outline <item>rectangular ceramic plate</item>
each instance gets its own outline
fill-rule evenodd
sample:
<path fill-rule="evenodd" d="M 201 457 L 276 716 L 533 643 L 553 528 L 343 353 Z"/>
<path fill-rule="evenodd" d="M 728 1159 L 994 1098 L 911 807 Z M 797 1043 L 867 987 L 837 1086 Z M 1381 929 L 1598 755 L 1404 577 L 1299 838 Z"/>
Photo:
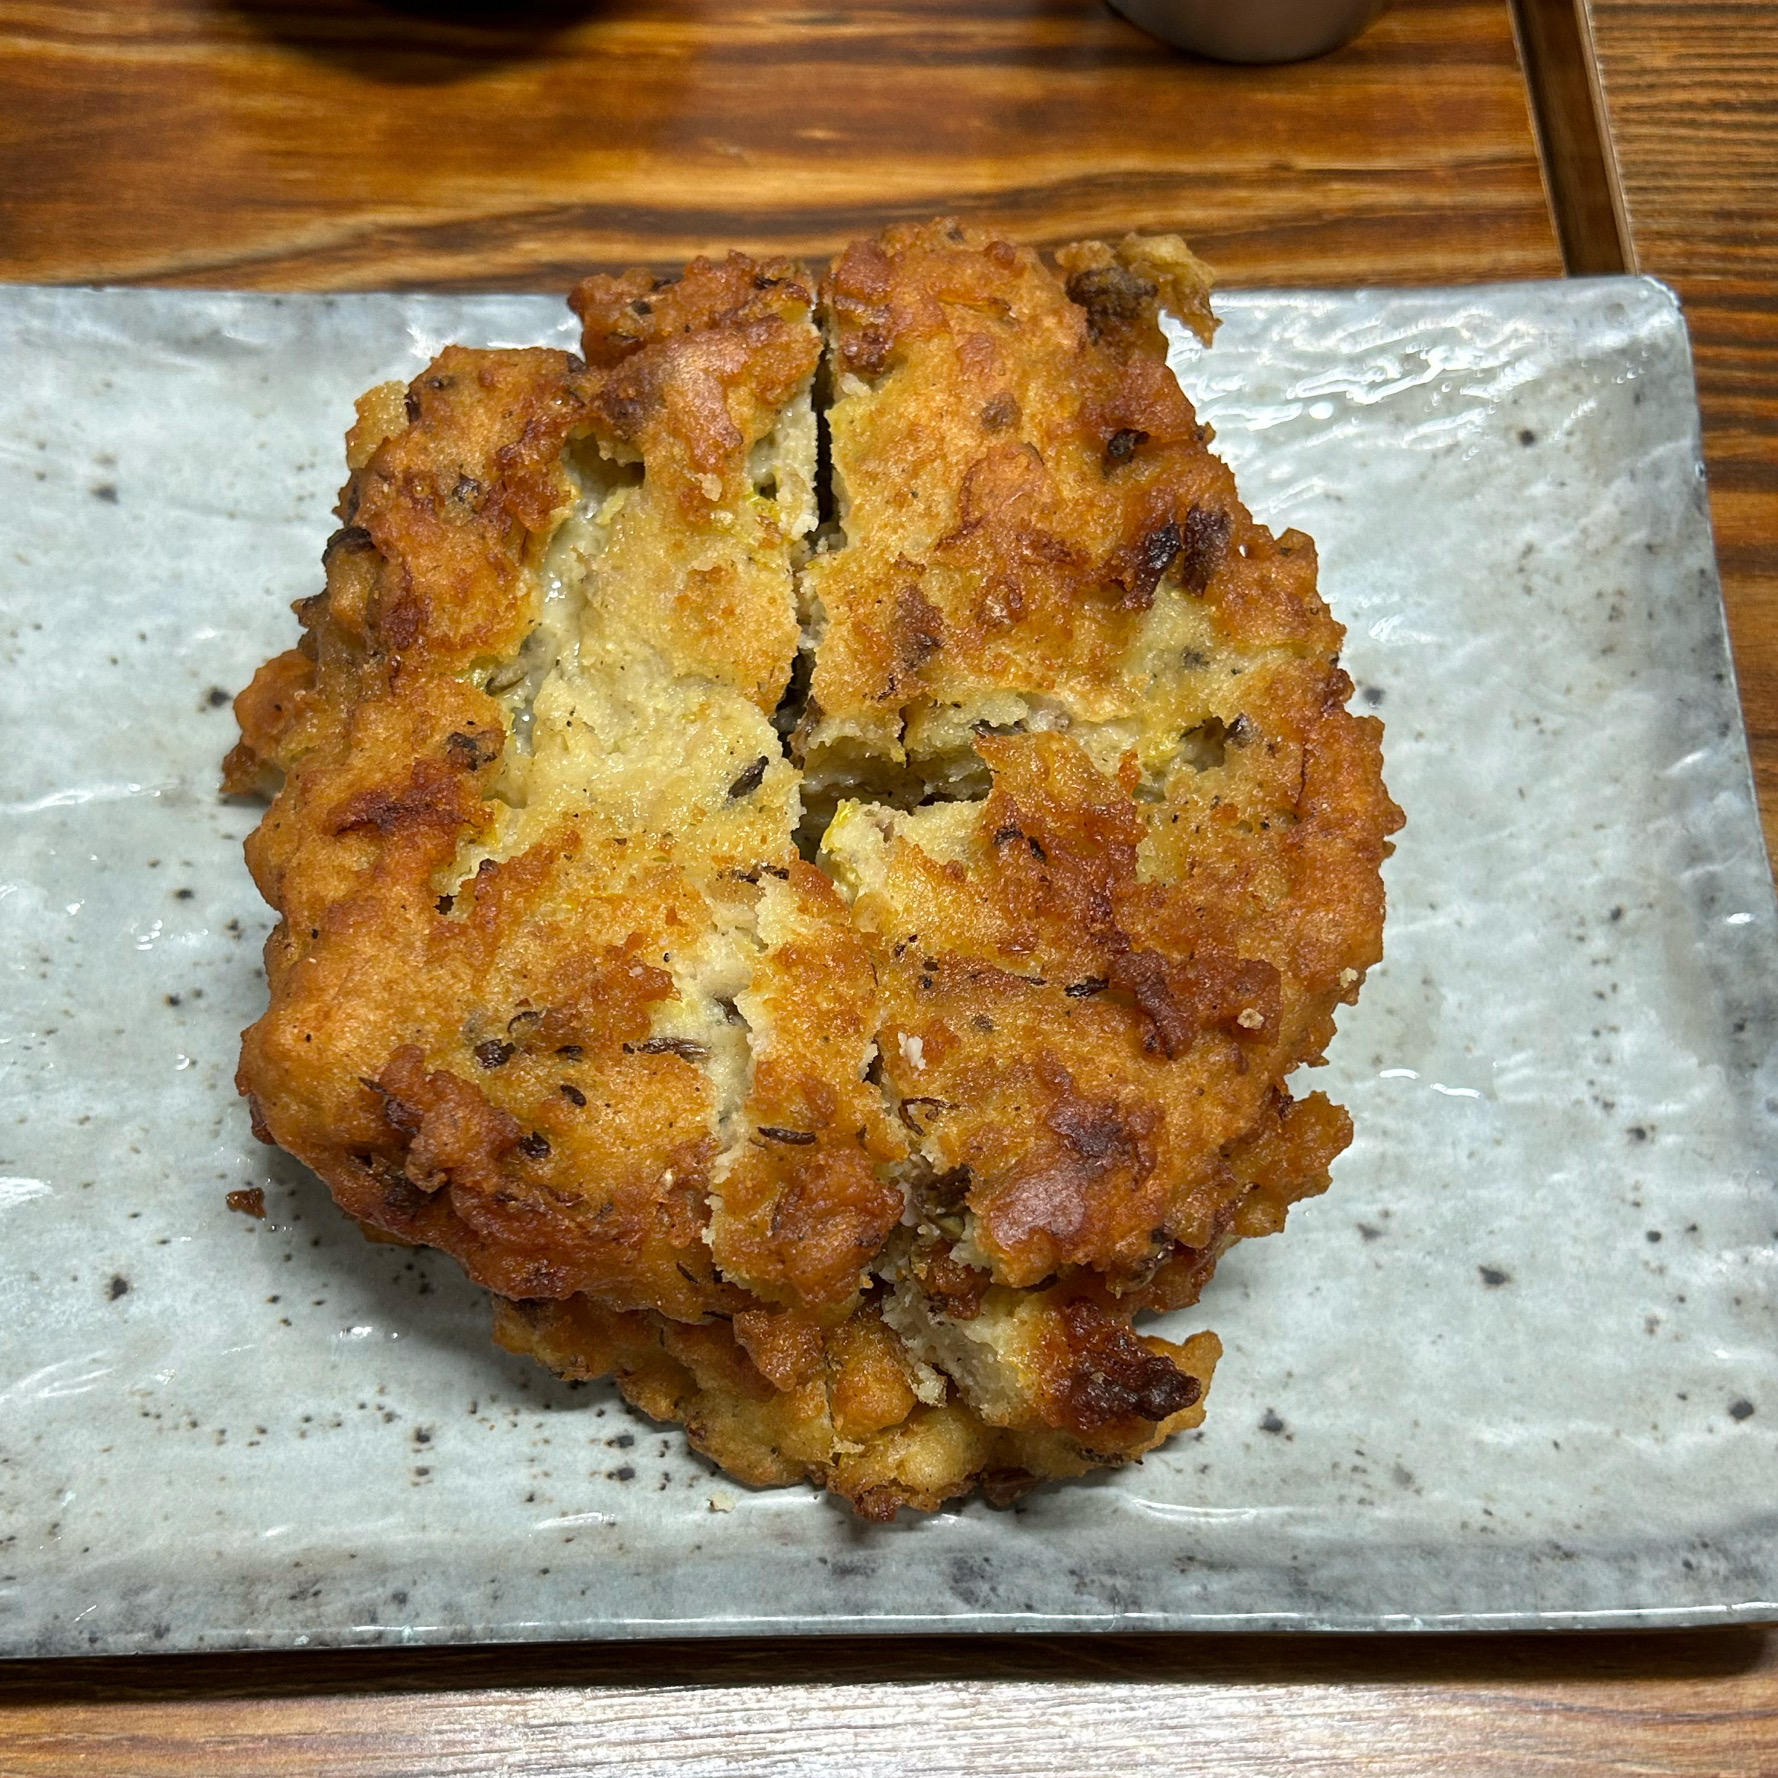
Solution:
<path fill-rule="evenodd" d="M 567 313 L 546 298 L 270 297 L 13 289 L 0 293 L 0 700 L 0 1056 L 0 1653 L 830 1630 L 1504 1627 L 1699 1623 L 1778 1616 L 1777 933 L 1712 561 L 1687 340 L 1670 294 L 1642 280 L 1438 292 L 1227 295 L 1215 350 L 1180 345 L 1176 363 L 1262 520 L 1314 533 L 1363 707 L 1385 716 L 1388 782 L 1409 818 L 1390 866 L 1387 951 L 1318 1080 L 1351 1108 L 1359 1132 L 1326 1197 L 1297 1208 L 1284 1235 L 1237 1249 L 1186 1324 L 1219 1329 L 1227 1348 L 1203 1428 L 1127 1472 L 1042 1489 L 1011 1513 L 981 1506 L 871 1527 L 805 1489 L 750 1493 L 598 1387 L 572 1389 L 490 1346 L 486 1304 L 446 1260 L 363 1242 L 312 1178 L 254 1143 L 232 1084 L 238 1030 L 261 1010 L 263 909 L 239 856 L 257 811 L 218 800 L 215 766 L 234 736 L 225 697 L 296 633 L 287 603 L 315 590 L 353 395 L 376 380 L 411 376 L 442 341 L 573 343 Z M 229 1213 L 225 1192 L 264 1185 L 269 1221 Z"/>

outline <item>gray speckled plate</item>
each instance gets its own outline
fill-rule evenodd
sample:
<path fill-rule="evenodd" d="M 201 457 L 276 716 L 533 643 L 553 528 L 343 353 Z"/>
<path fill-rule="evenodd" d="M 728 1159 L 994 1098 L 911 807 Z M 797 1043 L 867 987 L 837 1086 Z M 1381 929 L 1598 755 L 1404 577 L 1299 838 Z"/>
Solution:
<path fill-rule="evenodd" d="M 1180 346 L 1179 367 L 1263 519 L 1314 533 L 1362 699 L 1388 718 L 1388 781 L 1410 818 L 1391 866 L 1388 958 L 1345 1023 L 1324 1078 L 1359 1128 L 1327 1197 L 1297 1209 L 1284 1236 L 1238 1249 L 1192 1316 L 1226 1340 L 1206 1427 L 1129 1472 L 1042 1490 L 1010 1514 L 980 1506 L 873 1529 L 806 1491 L 747 1492 L 597 1387 L 572 1390 L 490 1347 L 485 1304 L 446 1261 L 363 1243 L 309 1177 L 255 1145 L 231 1085 L 238 1029 L 260 1008 L 259 943 L 268 923 L 239 859 L 254 812 L 218 802 L 215 767 L 233 732 L 224 696 L 294 633 L 285 603 L 313 589 L 353 393 L 416 368 L 440 341 L 568 339 L 568 316 L 547 300 L 0 291 L 0 701 L 0 1058 L 0 1653 L 835 1629 L 1454 1627 L 1710 1622 L 1778 1615 L 1777 945 L 1712 559 L 1687 343 L 1670 295 L 1652 282 L 1618 280 L 1439 292 L 1227 296 L 1215 351 Z M 229 1213 L 226 1191 L 263 1184 L 269 1221 Z"/>

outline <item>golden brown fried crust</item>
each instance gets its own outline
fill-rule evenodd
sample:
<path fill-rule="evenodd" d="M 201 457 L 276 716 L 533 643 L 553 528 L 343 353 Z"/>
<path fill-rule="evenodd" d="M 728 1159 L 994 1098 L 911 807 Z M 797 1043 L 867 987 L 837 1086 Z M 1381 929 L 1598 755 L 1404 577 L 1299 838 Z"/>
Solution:
<path fill-rule="evenodd" d="M 977 747 L 997 776 L 969 837 L 969 857 L 938 860 L 900 835 L 887 847 L 881 883 L 861 889 L 853 911 L 879 938 L 884 1074 L 904 1100 L 919 1100 L 926 1151 L 939 1172 L 967 1169 L 978 1243 L 1004 1281 L 1027 1286 L 1063 1264 L 1140 1272 L 1161 1234 L 1194 1247 L 1228 1188 L 1218 1163 L 1222 1150 L 1252 1128 L 1284 1072 L 1321 1051 L 1332 1013 L 1376 955 L 1382 910 L 1376 875 L 1382 837 L 1371 829 L 1367 897 L 1353 897 L 1343 832 L 1322 833 L 1319 803 L 1263 812 L 1225 788 L 1215 809 L 1203 808 L 1202 792 L 1141 806 L 1061 734 L 982 738 Z M 1144 841 L 1153 830 L 1183 861 L 1173 881 L 1138 874 Z"/>
<path fill-rule="evenodd" d="M 838 758 L 865 776 L 878 760 L 942 790 L 963 744 L 992 778 L 982 801 L 884 818 L 843 802 L 823 846 L 877 952 L 884 1079 L 904 1106 L 919 1105 L 918 1155 L 937 1178 L 964 1182 L 950 1235 L 969 1264 L 1016 1288 L 1082 1266 L 1137 1294 L 1182 1254 L 1209 1251 L 1247 1190 L 1228 1157 L 1266 1123 L 1286 1073 L 1321 1056 L 1333 1017 L 1381 953 L 1383 856 L 1399 815 L 1381 786 L 1378 723 L 1347 714 L 1339 629 L 1316 592 L 1314 547 L 1297 533 L 1275 538 L 1249 516 L 1166 366 L 1158 293 L 1193 276 L 1189 254 L 1146 242 L 1064 249 L 1060 281 L 1031 253 L 937 224 L 850 249 L 823 286 L 824 313 L 842 372 L 832 419 L 836 474 L 852 492 L 844 544 L 810 565 L 823 630 L 800 740 L 812 776 Z M 1305 1162 L 1292 1190 L 1316 1189 L 1340 1143 Z M 919 611 L 919 649 L 899 613 Z"/>
<path fill-rule="evenodd" d="M 821 293 L 841 395 L 832 415 L 836 477 L 852 495 L 846 547 L 817 560 L 808 579 L 828 621 L 815 667 L 806 744 L 817 752 L 853 733 L 890 754 L 929 707 L 979 699 L 987 688 L 1068 696 L 1095 713 L 1126 707 L 1119 668 L 1166 573 L 1199 593 L 1220 575 L 1260 590 L 1271 615 L 1256 611 L 1239 640 L 1288 639 L 1331 655 L 1339 634 L 1313 590 L 1313 572 L 1272 576 L 1256 561 L 1229 574 L 1230 559 L 1267 536 L 1239 507 L 1229 470 L 1209 453 L 1192 409 L 1167 365 L 1155 283 L 1097 244 L 1064 250 L 1076 302 L 1035 254 L 946 225 L 891 229 L 881 242 L 853 244 L 835 265 Z"/>
<path fill-rule="evenodd" d="M 690 501 L 704 474 L 732 474 L 749 433 L 757 435 L 760 415 L 774 413 L 813 369 L 813 342 L 798 322 L 807 312 L 809 291 L 788 262 L 760 264 L 733 252 L 720 267 L 698 260 L 683 279 L 666 286 L 642 273 L 588 278 L 576 290 L 570 302 L 583 323 L 583 349 L 589 363 L 606 371 L 591 399 L 600 424 L 613 438 L 642 452 L 654 474 L 680 472 Z"/>
<path fill-rule="evenodd" d="M 1125 1464 L 1203 1420 L 1202 1401 L 1221 1351 L 1214 1335 L 1202 1333 L 1181 1344 L 1134 1336 L 1086 1299 L 1071 1300 L 1050 1316 L 1042 1343 L 1044 1396 L 1059 1406 L 1057 1426 L 1008 1427 L 989 1424 L 958 1400 L 923 1401 L 904 1347 L 868 1301 L 812 1348 L 793 1374 L 770 1378 L 739 1331 L 720 1321 L 691 1326 L 658 1315 L 614 1312 L 582 1296 L 563 1302 L 498 1303 L 495 1339 L 570 1378 L 614 1377 L 625 1398 L 655 1419 L 683 1424 L 692 1445 L 755 1487 L 782 1485 L 808 1477 L 846 1499 L 863 1518 L 890 1521 L 902 1505 L 929 1512 L 978 1487 L 1002 1506 L 1042 1481 Z"/>
<path fill-rule="evenodd" d="M 1381 785 L 1378 723 L 1354 718 L 1309 540 L 1256 525 L 1166 365 L 1162 305 L 1208 340 L 1207 273 L 1173 238 L 1068 247 L 1056 262 L 944 223 L 853 245 L 822 285 L 839 524 L 811 555 L 816 298 L 797 267 L 731 255 L 668 284 L 639 272 L 578 287 L 584 353 L 448 350 L 406 389 L 389 384 L 361 401 L 324 592 L 298 606 L 305 636 L 242 692 L 226 787 L 277 792 L 247 855 L 280 921 L 266 948 L 270 1009 L 244 1037 L 239 1082 L 259 1134 L 306 1160 L 370 1234 L 445 1248 L 501 1299 L 497 1337 L 571 1376 L 603 1376 L 747 1481 L 818 1480 L 872 1518 L 1132 1460 L 1200 1417 L 1217 1346 L 1139 1334 L 1135 1315 L 1190 1305 L 1231 1241 L 1277 1230 L 1291 1201 L 1324 1188 L 1350 1123 L 1320 1095 L 1293 1101 L 1283 1077 L 1318 1056 L 1381 948 L 1381 861 L 1399 817 Z M 800 611 L 813 673 L 788 761 L 767 720 L 791 683 Z"/>
<path fill-rule="evenodd" d="M 652 1009 L 674 991 L 654 952 L 661 931 L 708 922 L 706 902 L 670 859 L 565 820 L 514 857 L 487 860 L 451 893 L 439 893 L 459 857 L 491 834 L 510 721 L 476 664 L 515 656 L 535 620 L 535 570 L 548 534 L 575 498 L 562 453 L 571 436 L 642 455 L 658 482 L 706 519 L 743 475 L 746 448 L 815 356 L 806 288 L 778 282 L 736 302 L 734 268 L 690 270 L 681 304 L 720 313 L 703 331 L 640 342 L 614 370 L 594 371 L 559 352 L 447 350 L 394 404 L 380 391 L 363 403 L 338 532 L 327 547 L 327 593 L 302 605 L 304 645 L 266 666 L 237 704 L 244 738 L 228 764 L 231 789 L 280 773 L 284 784 L 247 850 L 257 884 L 283 917 L 266 948 L 271 1010 L 245 1035 L 240 1077 L 261 1129 L 317 1169 L 352 1216 L 398 1237 L 446 1247 L 490 1289 L 530 1297 L 589 1289 L 693 1317 L 722 1299 L 706 1242 L 710 1084 L 682 1052 L 649 1046 Z"/>
<path fill-rule="evenodd" d="M 756 1128 L 718 1186 L 711 1246 L 722 1273 L 766 1301 L 820 1309 L 850 1300 L 905 1209 L 904 1193 L 883 1168 L 906 1155 L 906 1142 L 876 1086 L 841 1059 L 867 1054 L 880 1018 L 872 959 L 830 880 L 800 859 L 790 867 L 781 895 L 787 932 L 758 968 L 753 982 L 758 1028 L 748 1109 Z"/>

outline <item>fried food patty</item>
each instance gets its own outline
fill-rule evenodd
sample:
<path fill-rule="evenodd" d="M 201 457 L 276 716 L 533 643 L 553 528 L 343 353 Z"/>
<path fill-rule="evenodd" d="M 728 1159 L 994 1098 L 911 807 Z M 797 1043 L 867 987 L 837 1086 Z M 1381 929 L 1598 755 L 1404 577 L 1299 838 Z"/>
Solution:
<path fill-rule="evenodd" d="M 1200 1418 L 1218 1344 L 1138 1332 L 1138 1314 L 1189 1306 L 1232 1241 L 1281 1228 L 1289 1203 L 1323 1189 L 1350 1122 L 1320 1094 L 1293 1100 L 1284 1076 L 1320 1054 L 1382 946 L 1381 862 L 1400 818 L 1381 784 L 1379 723 L 1354 717 L 1309 538 L 1256 525 L 1166 365 L 1161 306 L 1210 338 L 1205 269 L 1172 237 L 1034 253 L 942 222 L 853 244 L 817 289 L 794 264 L 696 260 L 679 280 L 592 277 L 575 292 L 584 353 L 449 348 L 413 382 L 362 399 L 323 592 L 298 606 L 305 636 L 243 692 L 227 788 L 274 793 L 247 859 L 279 921 L 266 947 L 270 1009 L 245 1035 L 239 1078 L 258 1134 L 308 1163 L 368 1233 L 445 1249 L 497 1297 L 496 1337 L 570 1377 L 603 1377 L 749 1483 L 817 1481 L 873 1519 L 1129 1461 Z"/>

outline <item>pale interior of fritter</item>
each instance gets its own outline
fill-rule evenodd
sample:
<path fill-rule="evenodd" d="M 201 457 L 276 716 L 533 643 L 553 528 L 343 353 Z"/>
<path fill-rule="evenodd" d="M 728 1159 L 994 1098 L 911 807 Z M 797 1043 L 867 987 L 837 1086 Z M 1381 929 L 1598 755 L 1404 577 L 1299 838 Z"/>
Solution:
<path fill-rule="evenodd" d="M 815 521 L 815 415 L 807 388 L 784 407 L 772 431 L 749 450 L 743 488 L 715 505 L 708 527 L 694 534 L 637 460 L 614 460 L 591 439 L 575 441 L 563 458 L 577 495 L 542 551 L 534 573 L 535 625 L 519 654 L 486 670 L 484 684 L 503 699 L 510 726 L 493 836 L 460 856 L 453 875 L 460 884 L 485 860 L 515 858 L 572 819 L 590 836 L 621 842 L 638 872 L 669 858 L 705 893 L 711 919 L 650 961 L 670 971 L 677 995 L 660 1004 L 652 1037 L 677 1043 L 711 1082 L 711 1130 L 725 1159 L 747 1138 L 738 1121 L 751 1081 L 750 985 L 762 944 L 756 892 L 731 878 L 734 862 L 787 853 L 801 810 L 797 772 L 787 759 L 770 711 L 727 671 L 723 648 L 686 633 L 680 601 L 687 585 L 742 586 L 748 597 L 778 612 L 787 674 L 798 635 L 792 570 Z"/>
<path fill-rule="evenodd" d="M 891 1266 L 885 1268 L 893 1283 L 882 1305 L 883 1318 L 915 1358 L 954 1380 L 965 1400 L 990 1424 L 1014 1424 L 1040 1389 L 1042 1358 L 1040 1346 L 1048 1317 L 1042 1304 L 1028 1295 L 998 1285 L 989 1290 L 975 1315 L 963 1320 L 936 1313 L 914 1276 Z"/>
<path fill-rule="evenodd" d="M 459 857 L 452 889 L 487 859 L 512 859 L 572 818 L 604 836 L 629 841 L 636 869 L 665 852 L 705 893 L 710 921 L 659 956 L 677 991 L 658 1008 L 653 1033 L 703 1070 L 711 1086 L 710 1127 L 718 1147 L 712 1199 L 720 1216 L 723 1176 L 753 1134 L 743 1118 L 756 1052 L 771 1041 L 768 1009 L 752 990 L 758 962 L 790 922 L 789 900 L 768 875 L 738 882 L 735 861 L 786 857 L 798 842 L 848 899 L 884 887 L 887 847 L 899 837 L 940 861 L 974 859 L 977 809 L 992 780 L 973 742 L 979 732 L 1066 730 L 1108 776 L 1133 748 L 1145 772 L 1139 800 L 1161 800 L 1175 772 L 1217 772 L 1249 684 L 1273 662 L 1263 653 L 1232 667 L 1202 604 L 1165 580 L 1128 651 L 1116 704 L 1083 708 L 1056 694 L 985 685 L 968 703 L 916 703 L 893 746 L 853 724 L 826 722 L 799 770 L 785 750 L 807 689 L 806 665 L 823 640 L 822 564 L 847 548 L 855 516 L 845 477 L 863 406 L 885 398 L 874 386 L 845 375 L 830 411 L 832 517 L 817 529 L 817 416 L 806 388 L 749 452 L 744 490 L 695 535 L 650 484 L 641 462 L 605 456 L 590 439 L 572 444 L 564 460 L 577 494 L 534 567 L 536 622 L 521 652 L 479 675 L 506 707 L 510 728 L 493 837 Z M 917 1363 L 941 1370 L 985 1421 L 1008 1425 L 1032 1399 L 1042 1305 L 996 1285 L 968 1321 L 936 1313 L 905 1262 L 914 1232 L 932 1233 L 923 1186 L 943 1170 L 943 1157 L 918 1139 L 911 1160 L 884 1168 L 908 1196 L 907 1234 L 891 1242 L 875 1266 L 887 1287 L 882 1313 Z M 727 673 L 719 647 L 701 656 L 673 623 L 674 599 L 690 578 L 741 576 L 782 615 L 785 699 L 776 713 Z M 969 1212 L 952 1207 L 945 1232 L 959 1261 L 985 1266 Z M 892 1113 L 899 1095 L 871 1071 Z"/>

